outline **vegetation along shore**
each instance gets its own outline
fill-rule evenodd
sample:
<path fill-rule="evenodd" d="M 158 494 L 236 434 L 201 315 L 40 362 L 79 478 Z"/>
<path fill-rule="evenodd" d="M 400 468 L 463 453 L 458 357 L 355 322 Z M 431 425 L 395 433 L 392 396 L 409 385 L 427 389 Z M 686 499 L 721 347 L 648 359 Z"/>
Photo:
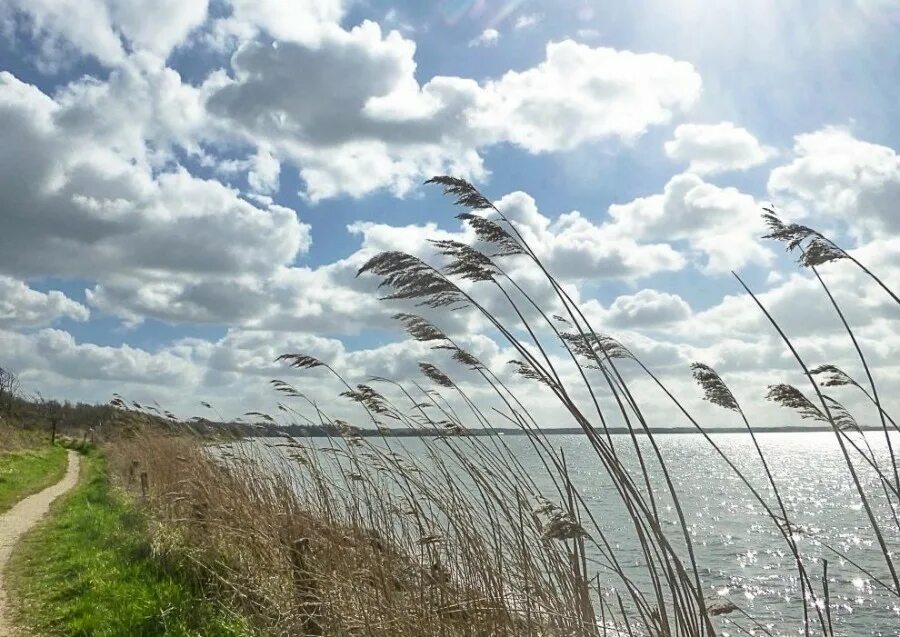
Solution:
<path fill-rule="evenodd" d="M 473 234 L 472 244 L 438 238 L 439 265 L 397 251 L 377 254 L 358 273 L 379 279 L 385 302 L 412 302 L 421 309 L 474 310 L 516 352 L 510 368 L 557 403 L 568 427 L 551 431 L 536 421 L 504 378 L 423 316 L 404 311 L 395 317 L 413 338 L 446 357 L 448 369 L 479 375 L 485 391 L 475 397 L 435 363 L 421 362 L 419 379 L 375 377 L 360 383 L 343 377 L 327 361 L 299 351 L 278 357 L 291 380 L 273 379 L 280 413 L 249 412 L 243 424 L 180 420 L 156 407 L 128 403 L 118 396 L 104 408 L 38 404 L 17 398 L 3 424 L 6 439 L 20 441 L 0 458 L 0 467 L 17 467 L 15 479 L 0 483 L 3 506 L 58 480 L 64 468 L 62 443 L 84 453 L 78 486 L 55 502 L 50 515 L 17 546 L 7 573 L 17 623 L 37 634 L 93 635 L 540 636 L 845 634 L 851 618 L 832 595 L 839 578 L 859 578 L 885 599 L 900 602 L 898 567 L 900 484 L 896 451 L 898 425 L 879 399 L 891 386 L 873 377 L 862 347 L 855 349 L 867 376 L 856 380 L 831 364 L 806 362 L 789 335 L 739 277 L 808 383 L 804 388 L 772 384 L 766 397 L 826 431 L 863 526 L 858 533 L 874 558 L 861 564 L 848 549 L 817 536 L 822 530 L 800 522 L 791 484 L 778 481 L 771 449 L 757 435 L 766 431 L 799 432 L 802 428 L 767 429 L 751 422 L 724 379 L 702 361 L 687 370 L 706 400 L 734 416 L 749 445 L 745 457 L 733 457 L 718 434 L 727 430 L 702 424 L 638 356 L 613 337 L 595 330 L 588 317 L 532 249 L 526 236 L 486 197 L 465 180 L 438 176 L 430 181 L 451 197 Z M 749 598 L 712 587 L 714 571 L 701 560 L 706 543 L 661 440 L 663 432 L 694 433 L 780 547 L 796 618 L 757 617 Z M 827 266 L 836 260 L 855 263 L 889 302 L 900 304 L 892 289 L 828 237 L 809 227 L 784 223 L 773 209 L 764 211 L 770 239 L 782 242 L 820 282 L 824 309 L 845 317 L 827 278 Z M 571 450 L 555 443 L 555 432 L 578 436 L 603 498 L 622 512 L 621 525 L 600 518 L 583 475 L 573 475 Z M 636 378 L 651 380 L 691 427 L 670 429 L 652 421 L 634 387 Z M 358 411 L 357 423 L 330 416 L 323 397 L 304 394 L 301 374 L 331 375 L 341 398 Z M 520 285 L 508 264 L 525 261 L 541 273 L 554 296 L 552 315 Z M 875 409 L 879 427 L 860 426 L 836 392 L 860 392 Z M 872 634 L 894 630 L 878 618 Z M 709 482 L 701 493 L 713 498 L 717 483 Z M 854 328 L 845 320 L 846 337 L 856 344 Z M 562 363 L 574 365 L 575 375 L 561 374 Z M 511 311 L 499 312 L 497 298 Z"/>

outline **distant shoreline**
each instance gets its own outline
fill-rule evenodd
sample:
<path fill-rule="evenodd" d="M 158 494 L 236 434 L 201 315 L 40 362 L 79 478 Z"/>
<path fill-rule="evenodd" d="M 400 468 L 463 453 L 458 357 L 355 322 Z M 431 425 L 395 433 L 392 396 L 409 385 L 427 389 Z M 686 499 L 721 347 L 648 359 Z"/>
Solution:
<path fill-rule="evenodd" d="M 388 437 L 393 438 L 416 437 L 434 437 L 452 435 L 444 431 L 434 430 L 391 429 L 379 431 L 372 429 L 356 429 L 352 433 L 365 437 Z M 753 434 L 780 433 L 812 433 L 833 432 L 832 427 L 817 425 L 808 426 L 798 425 L 796 426 L 762 427 L 753 430 Z M 520 429 L 508 428 L 485 429 L 466 430 L 453 435 L 457 437 L 478 437 L 498 435 L 520 436 L 529 433 Z M 297 437 L 340 437 L 340 433 L 323 431 L 312 428 L 298 427 L 278 428 L 278 434 L 282 435 L 286 434 Z M 650 428 L 650 433 L 654 435 L 665 434 L 701 434 L 695 427 L 682 427 L 660 428 Z M 529 432 L 547 435 L 582 435 L 584 430 L 567 426 L 566 428 L 548 428 Z M 747 429 L 739 427 L 710 427 L 703 430 L 706 434 L 748 434 Z M 606 436 L 607 430 L 610 435 L 626 435 L 630 433 L 629 428 L 617 427 L 606 430 L 598 429 L 598 433 Z M 861 427 L 864 432 L 883 432 L 883 428 L 876 426 Z M 643 429 L 633 429 L 635 435 L 647 435 Z M 255 437 L 265 437 L 274 432 L 270 431 Z"/>

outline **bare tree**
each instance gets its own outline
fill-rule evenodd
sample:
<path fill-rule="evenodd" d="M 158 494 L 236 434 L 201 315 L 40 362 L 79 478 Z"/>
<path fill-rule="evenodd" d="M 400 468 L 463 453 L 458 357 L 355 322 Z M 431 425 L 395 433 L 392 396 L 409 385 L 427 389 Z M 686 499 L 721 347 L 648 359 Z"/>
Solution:
<path fill-rule="evenodd" d="M 59 424 L 63 421 L 64 411 L 60 403 L 54 400 L 48 400 L 39 391 L 35 393 L 33 401 L 37 406 L 42 420 L 49 424 L 51 433 L 51 444 L 55 444 Z"/>
<path fill-rule="evenodd" d="M 7 368 L 0 367 L 0 410 L 4 411 L 8 416 L 11 413 L 15 399 L 19 395 L 20 385 L 19 380 L 16 374 Z"/>

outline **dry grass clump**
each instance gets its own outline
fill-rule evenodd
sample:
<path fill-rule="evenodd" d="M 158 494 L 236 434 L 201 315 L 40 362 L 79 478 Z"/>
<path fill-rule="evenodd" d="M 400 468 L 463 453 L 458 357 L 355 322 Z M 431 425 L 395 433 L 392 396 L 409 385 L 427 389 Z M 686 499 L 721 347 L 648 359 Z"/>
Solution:
<path fill-rule="evenodd" d="M 488 488 L 487 474 L 476 489 L 492 488 L 484 509 L 474 503 L 462 482 L 488 467 L 474 468 L 465 476 L 456 475 L 445 465 L 427 477 L 423 468 L 366 442 L 329 447 L 329 455 L 343 459 L 322 467 L 322 452 L 293 440 L 262 458 L 258 449 L 243 444 L 211 449 L 191 437 L 148 434 L 117 442 L 108 450 L 115 473 L 140 498 L 142 474 L 146 474 L 146 505 L 152 519 L 153 546 L 159 557 L 186 565 L 268 635 L 346 635 L 449 636 L 528 635 L 553 636 L 590 634 L 581 625 L 585 617 L 583 584 L 572 572 L 570 545 L 583 541 L 584 532 L 576 520 L 554 505 L 537 512 L 525 508 L 524 493 L 516 510 L 497 510 L 511 505 L 499 484 Z"/>
<path fill-rule="evenodd" d="M 45 438 L 42 433 L 23 429 L 17 426 L 0 423 L 0 452 L 7 452 L 33 448 L 43 443 Z"/>

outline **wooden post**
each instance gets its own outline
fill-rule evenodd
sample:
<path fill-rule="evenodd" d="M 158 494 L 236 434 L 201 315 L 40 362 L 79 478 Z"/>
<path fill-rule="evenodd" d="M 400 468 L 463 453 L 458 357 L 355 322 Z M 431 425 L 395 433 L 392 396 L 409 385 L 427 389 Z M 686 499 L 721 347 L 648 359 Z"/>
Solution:
<path fill-rule="evenodd" d="M 142 496 L 144 500 L 147 500 L 149 493 L 149 481 L 147 472 L 141 472 L 140 475 L 141 486 Z"/>
<path fill-rule="evenodd" d="M 52 428 L 51 433 L 51 445 L 55 444 L 56 437 L 57 431 L 57 418 L 52 416 L 51 421 Z"/>
<path fill-rule="evenodd" d="M 318 620 L 320 613 L 320 603 L 315 582 L 306 565 L 305 555 L 309 550 L 309 540 L 304 537 L 293 542 L 289 549 L 289 553 L 295 590 L 303 619 L 303 629 L 305 634 L 311 637 L 321 637 L 325 632 Z"/>

